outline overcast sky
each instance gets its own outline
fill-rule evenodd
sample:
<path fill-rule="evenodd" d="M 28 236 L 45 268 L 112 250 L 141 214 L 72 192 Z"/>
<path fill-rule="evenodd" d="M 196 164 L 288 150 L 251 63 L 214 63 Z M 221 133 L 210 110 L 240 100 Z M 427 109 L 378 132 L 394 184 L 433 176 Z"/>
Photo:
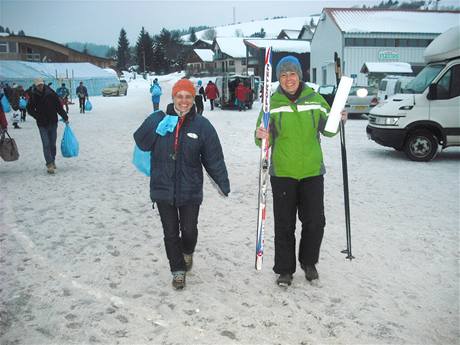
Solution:
<path fill-rule="evenodd" d="M 44 38 L 61 43 L 74 41 L 95 43 L 116 46 L 120 30 L 123 26 L 127 32 L 130 44 L 135 44 L 142 26 L 151 34 L 158 34 L 163 27 L 169 30 L 174 29 L 185 29 L 191 26 L 205 25 L 210 26 L 219 26 L 233 23 L 233 9 L 235 9 L 236 22 L 243 22 L 262 19 L 275 16 L 307 16 L 311 14 L 320 13 L 323 7 L 346 7 L 365 4 L 370 5 L 378 4 L 381 0 L 373 0 L 351 1 L 347 0 L 327 1 L 308 0 L 298 1 L 269 0 L 261 1 L 225 1 L 221 0 L 207 1 L 172 1 L 168 0 L 156 1 L 97 0 L 89 1 L 82 0 L 76 1 L 65 0 L 49 1 L 0 0 L 0 25 L 7 27 L 17 33 L 21 28 L 28 35 Z M 441 0 L 441 3 L 459 4 L 460 0 Z"/>

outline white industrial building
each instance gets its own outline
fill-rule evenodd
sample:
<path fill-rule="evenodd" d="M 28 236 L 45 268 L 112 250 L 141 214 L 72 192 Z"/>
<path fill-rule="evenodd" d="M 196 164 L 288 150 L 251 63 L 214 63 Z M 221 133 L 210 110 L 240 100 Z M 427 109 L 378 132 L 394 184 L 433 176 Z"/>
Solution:
<path fill-rule="evenodd" d="M 311 81 L 320 85 L 335 84 L 335 77 L 334 53 L 336 52 L 341 61 L 342 74 L 353 77 L 356 85 L 368 85 L 367 74 L 361 72 L 363 65 L 370 62 L 408 62 L 416 73 L 424 65 L 423 52 L 430 42 L 439 35 L 460 22 L 460 11 L 427 11 L 360 9 L 356 8 L 324 8 L 311 42 L 311 52 L 310 69 Z"/>

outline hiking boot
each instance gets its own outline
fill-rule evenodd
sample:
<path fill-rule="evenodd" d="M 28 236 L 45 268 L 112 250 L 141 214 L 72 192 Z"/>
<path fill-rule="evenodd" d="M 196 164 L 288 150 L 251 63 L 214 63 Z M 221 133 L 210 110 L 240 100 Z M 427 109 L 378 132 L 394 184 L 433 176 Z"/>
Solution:
<path fill-rule="evenodd" d="M 290 286 L 292 282 L 293 276 L 292 274 L 280 274 L 276 282 L 277 282 L 278 285 L 284 287 Z"/>
<path fill-rule="evenodd" d="M 53 164 L 54 163 L 50 163 L 46 165 L 47 169 L 47 173 L 50 174 L 54 174 L 55 172 Z"/>
<path fill-rule="evenodd" d="M 186 273 L 185 271 L 174 271 L 176 272 L 172 272 L 173 278 L 172 282 L 172 286 L 177 290 L 183 289 L 185 287 L 185 283 Z"/>
<path fill-rule="evenodd" d="M 187 273 L 189 271 L 190 271 L 193 265 L 193 254 L 183 254 L 186 268 Z"/>
<path fill-rule="evenodd" d="M 303 265 L 301 266 L 305 273 L 305 278 L 309 281 L 315 280 L 319 278 L 319 275 L 316 269 L 315 265 Z"/>

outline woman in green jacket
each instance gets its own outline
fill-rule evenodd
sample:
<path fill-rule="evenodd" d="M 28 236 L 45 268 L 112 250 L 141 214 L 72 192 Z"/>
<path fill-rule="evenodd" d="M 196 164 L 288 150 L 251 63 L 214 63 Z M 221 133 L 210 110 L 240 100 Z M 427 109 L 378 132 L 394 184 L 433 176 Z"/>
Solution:
<path fill-rule="evenodd" d="M 276 75 L 280 85 L 271 97 L 270 106 L 270 131 L 260 127 L 263 112 L 261 112 L 257 121 L 256 142 L 260 147 L 262 137 L 270 140 L 271 150 L 270 180 L 272 189 L 275 226 L 275 263 L 273 269 L 279 276 L 276 283 L 281 286 L 290 286 L 296 267 L 296 246 L 295 229 L 297 212 L 302 225 L 298 259 L 308 282 L 319 278 L 315 265 L 317 264 L 325 226 L 324 205 L 324 182 L 323 177 L 325 170 L 320 142 L 320 134 L 331 137 L 337 133 L 328 133 L 324 129 L 330 107 L 323 97 L 302 82 L 302 70 L 298 59 L 292 56 L 286 56 L 277 63 Z"/>

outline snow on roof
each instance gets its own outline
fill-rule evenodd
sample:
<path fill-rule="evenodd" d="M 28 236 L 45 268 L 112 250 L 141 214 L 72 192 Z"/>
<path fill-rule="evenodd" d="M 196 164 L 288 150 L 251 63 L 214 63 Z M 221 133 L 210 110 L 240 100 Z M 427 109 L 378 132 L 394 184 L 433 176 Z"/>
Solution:
<path fill-rule="evenodd" d="M 361 69 L 361 73 L 413 73 L 412 68 L 409 63 L 399 62 L 365 62 Z"/>
<path fill-rule="evenodd" d="M 216 41 L 221 51 L 226 54 L 234 58 L 246 58 L 246 47 L 243 41 L 245 39 L 241 37 L 217 37 Z"/>
<path fill-rule="evenodd" d="M 332 17 L 341 31 L 349 33 L 376 32 L 428 33 L 438 34 L 459 23 L 460 19 L 460 11 L 451 12 L 431 11 L 383 10 L 346 8 L 348 9 L 326 8 L 323 10 Z"/>
<path fill-rule="evenodd" d="M 244 39 L 248 44 L 259 48 L 272 46 L 272 51 L 281 52 L 304 53 L 310 52 L 310 42 L 306 41 L 296 40 L 276 39 L 272 40 L 266 39 Z"/>
<path fill-rule="evenodd" d="M 208 49 L 194 49 L 194 51 L 200 58 L 203 62 L 212 62 L 213 60 L 214 53 L 212 50 Z"/>
<path fill-rule="evenodd" d="M 214 27 L 216 33 L 216 37 L 235 37 L 237 30 L 243 37 L 249 37 L 256 32 L 260 32 L 262 27 L 266 34 L 265 38 L 276 38 L 281 31 L 282 30 L 300 30 L 305 25 L 310 24 L 311 20 L 316 24 L 319 19 L 319 15 L 310 15 L 312 16 L 297 17 L 281 18 L 275 19 L 259 20 L 243 23 Z M 195 33 L 198 39 L 202 39 L 202 37 L 208 29 L 203 30 Z M 189 41 L 189 35 L 185 35 L 181 37 L 184 41 Z"/>
<path fill-rule="evenodd" d="M 280 33 L 280 34 L 283 33 L 288 37 L 291 39 L 297 39 L 297 38 L 302 30 L 285 30 L 283 29 Z"/>

